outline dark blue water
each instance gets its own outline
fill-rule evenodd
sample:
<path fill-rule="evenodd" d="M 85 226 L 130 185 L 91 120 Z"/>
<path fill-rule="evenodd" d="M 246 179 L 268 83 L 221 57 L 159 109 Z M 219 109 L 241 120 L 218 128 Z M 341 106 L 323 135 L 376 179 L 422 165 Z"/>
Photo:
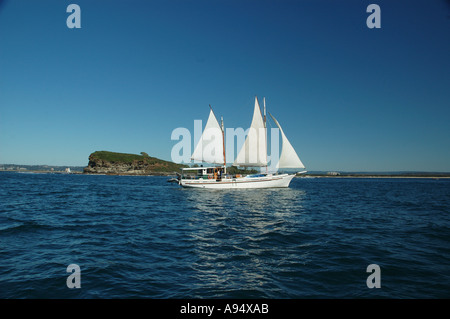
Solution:
<path fill-rule="evenodd" d="M 0 173 L 0 298 L 409 298 L 450 298 L 450 180 L 416 179 L 294 179 L 288 189 L 210 191 L 187 189 L 168 183 L 166 177 L 142 177 Z M 69 289 L 66 284 L 68 264 L 76 264 L 80 267 L 81 288 Z M 366 267 L 371 264 L 380 265 L 381 288 L 368 289 Z"/>

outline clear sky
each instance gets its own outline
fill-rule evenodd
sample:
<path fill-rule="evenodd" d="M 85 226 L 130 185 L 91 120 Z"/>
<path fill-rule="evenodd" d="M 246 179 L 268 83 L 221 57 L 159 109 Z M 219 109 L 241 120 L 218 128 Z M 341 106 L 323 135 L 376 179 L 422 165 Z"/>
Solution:
<path fill-rule="evenodd" d="M 90 152 L 105 150 L 138 154 L 142 151 L 168 161 L 175 142 L 171 140 L 172 129 L 183 126 L 193 131 L 194 119 L 206 121 L 211 103 L 216 114 L 224 117 L 226 127 L 249 127 L 252 115 L 254 96 L 266 97 L 268 110 L 275 115 L 308 170 L 379 171 L 413 170 L 418 171 L 450 171 L 450 2 L 446 0 L 339 0 L 299 0 L 295 1 L 243 0 L 116 1 L 110 0 L 0 0 L 0 163 L 86 166 Z M 371 29 L 366 26 L 367 5 L 377 3 L 381 9 L 381 29 Z M 73 2 L 81 7 L 81 29 L 68 29 L 66 7 Z"/>

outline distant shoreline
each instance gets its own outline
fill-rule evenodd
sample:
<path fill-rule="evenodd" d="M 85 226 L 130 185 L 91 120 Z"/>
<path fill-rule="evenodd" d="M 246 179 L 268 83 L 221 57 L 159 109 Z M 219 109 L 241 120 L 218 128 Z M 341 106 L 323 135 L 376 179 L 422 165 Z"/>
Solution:
<path fill-rule="evenodd" d="M 387 175 L 389 174 L 383 175 L 370 174 L 366 175 L 362 174 L 348 175 L 326 175 L 315 174 L 311 175 L 296 175 L 297 178 L 412 178 L 435 179 L 449 179 L 450 175 L 416 175 L 412 174 L 398 175 Z"/>
<path fill-rule="evenodd" d="M 171 173 L 162 172 L 158 172 L 142 174 L 137 174 L 115 173 L 86 173 L 78 171 L 64 172 L 66 171 L 57 171 L 29 170 L 0 170 L 0 173 L 10 173 L 33 174 L 47 174 L 70 175 L 94 175 L 117 176 L 172 176 L 177 174 L 175 172 Z"/>
<path fill-rule="evenodd" d="M 347 174 L 337 175 L 315 174 L 303 174 L 294 176 L 297 178 L 302 178 L 306 179 L 313 178 L 332 178 L 336 179 L 343 178 L 362 178 L 375 179 L 379 178 L 402 179 L 450 179 L 450 174 L 444 174 L 440 175 L 436 174 L 432 174 L 428 175 L 424 174 L 391 174 Z M 86 173 L 78 171 L 67 172 L 61 171 L 27 170 L 0 170 L 0 173 L 9 173 L 36 174 L 47 174 L 70 175 L 94 175 L 117 176 L 175 176 L 176 172 L 171 173 L 167 172 L 158 172 L 143 174 L 110 173 L 100 174 L 102 173 Z"/>

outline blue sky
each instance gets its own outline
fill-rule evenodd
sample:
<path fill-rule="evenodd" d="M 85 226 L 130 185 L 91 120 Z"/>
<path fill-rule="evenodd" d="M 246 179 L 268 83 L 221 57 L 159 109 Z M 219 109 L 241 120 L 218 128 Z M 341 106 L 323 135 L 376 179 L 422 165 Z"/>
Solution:
<path fill-rule="evenodd" d="M 0 3 L 0 163 L 64 165 L 87 165 L 89 154 L 97 149 L 138 154 L 143 151 L 169 161 L 172 147 L 171 131 L 180 126 L 193 130 L 194 118 L 206 121 L 211 103 L 216 114 L 224 117 L 226 127 L 248 127 L 252 116 L 254 96 L 266 97 L 268 110 L 275 115 L 308 170 L 377 171 L 450 171 L 450 2 L 446 0 L 420 1 L 335 0 L 261 1 L 251 0 L 205 1 L 193 0 L 177 1 L 47 0 L 41 1 L 7 0 Z M 81 29 L 68 29 L 66 7 L 73 2 L 81 7 Z M 381 7 L 381 29 L 368 29 L 366 8 L 372 2 Z"/>

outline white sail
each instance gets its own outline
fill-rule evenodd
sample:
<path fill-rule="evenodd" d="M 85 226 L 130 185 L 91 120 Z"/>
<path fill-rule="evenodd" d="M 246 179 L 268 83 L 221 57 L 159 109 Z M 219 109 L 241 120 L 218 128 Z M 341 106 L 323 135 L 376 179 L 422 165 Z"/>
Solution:
<path fill-rule="evenodd" d="M 224 164 L 223 136 L 221 127 L 218 122 L 211 108 L 207 123 L 200 139 L 191 157 L 191 159 L 208 163 L 220 164 Z"/>
<path fill-rule="evenodd" d="M 258 101 L 255 96 L 255 104 L 253 117 L 249 131 L 246 139 L 240 151 L 233 164 L 235 166 L 254 166 L 256 167 L 267 166 L 267 156 L 266 135 L 266 131 L 263 119 Z"/>
<path fill-rule="evenodd" d="M 282 137 L 282 149 L 280 157 L 278 163 L 276 167 L 279 168 L 305 168 L 305 167 L 298 156 L 293 147 L 290 143 L 277 120 L 269 113 L 273 120 L 280 130 Z"/>

